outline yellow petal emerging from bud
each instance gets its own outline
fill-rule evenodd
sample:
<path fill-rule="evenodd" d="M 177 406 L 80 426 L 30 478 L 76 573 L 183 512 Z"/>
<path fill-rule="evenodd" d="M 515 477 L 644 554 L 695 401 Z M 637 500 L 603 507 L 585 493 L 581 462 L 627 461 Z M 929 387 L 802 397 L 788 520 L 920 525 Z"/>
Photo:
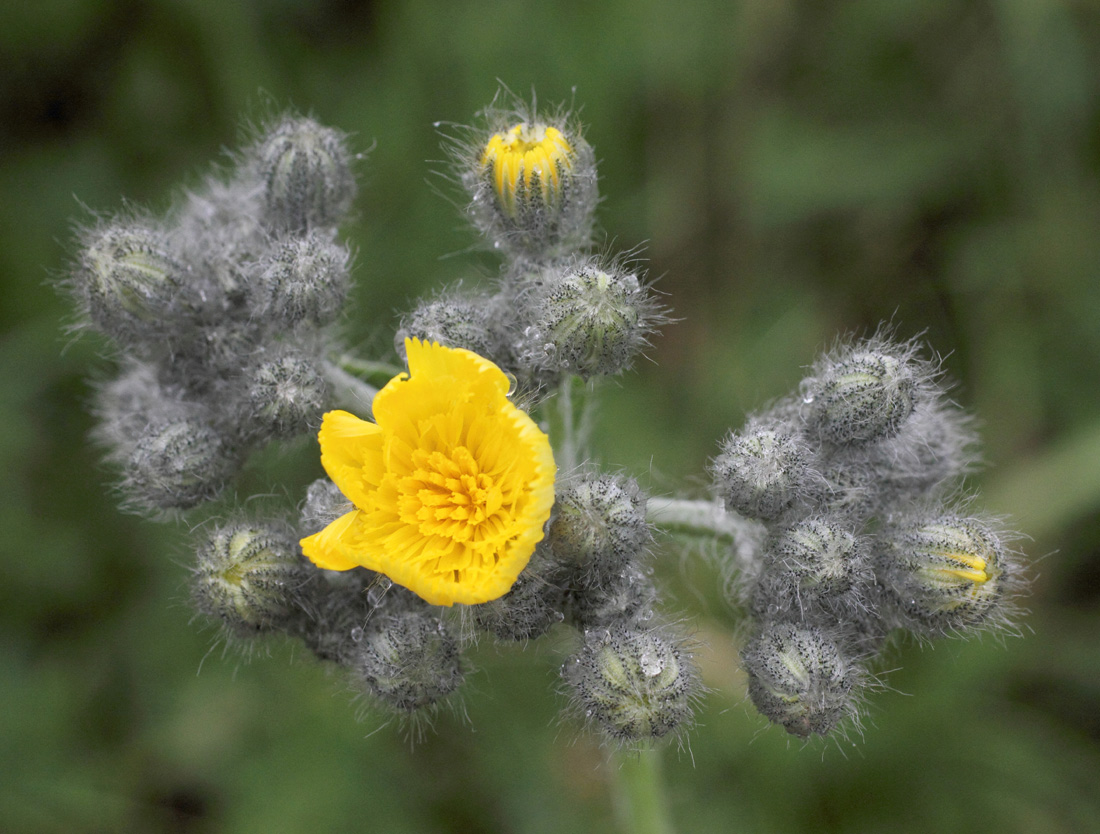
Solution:
<path fill-rule="evenodd" d="M 301 542 L 304 554 L 320 567 L 339 571 L 361 566 L 377 571 L 435 605 L 476 604 L 499 598 L 511 588 L 541 539 L 554 501 L 555 465 L 549 440 L 528 415 L 507 400 L 511 381 L 495 364 L 469 351 L 411 339 L 405 341 L 410 373 L 397 376 L 374 397 L 374 424 L 340 411 L 326 413 L 319 435 L 323 467 L 356 509 Z"/>
<path fill-rule="evenodd" d="M 482 158 L 482 165 L 490 176 L 493 189 L 503 212 L 514 220 L 519 218 L 521 205 L 537 197 L 544 207 L 551 208 L 561 204 L 564 178 L 573 167 L 575 156 L 574 149 L 563 134 L 555 127 L 524 122 L 516 125 L 507 132 L 494 134 L 486 145 Z"/>

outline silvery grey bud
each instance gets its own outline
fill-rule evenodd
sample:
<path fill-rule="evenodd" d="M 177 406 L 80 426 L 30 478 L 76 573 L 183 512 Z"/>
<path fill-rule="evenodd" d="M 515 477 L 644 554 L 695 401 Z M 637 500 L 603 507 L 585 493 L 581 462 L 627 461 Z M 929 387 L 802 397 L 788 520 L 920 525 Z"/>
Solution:
<path fill-rule="evenodd" d="M 181 403 L 183 392 L 174 388 L 161 386 L 156 366 L 134 361 L 126 361 L 117 377 L 97 388 L 95 410 L 100 422 L 95 431 L 97 438 L 109 448 L 111 457 L 116 460 L 126 460 L 135 441 L 149 424 L 163 422 L 188 411 L 188 407 Z"/>
<path fill-rule="evenodd" d="M 875 565 L 879 582 L 898 613 L 901 624 L 920 633 L 934 636 L 980 624 L 1003 613 L 1007 592 L 1020 583 L 1018 568 L 1003 542 L 1003 536 L 986 523 L 976 519 L 949 515 L 912 520 L 887 530 L 881 537 Z"/>
<path fill-rule="evenodd" d="M 776 520 L 796 499 L 810 488 L 813 477 L 811 469 L 812 451 L 801 437 L 779 426 L 751 425 L 743 431 L 730 435 L 724 442 L 720 453 L 712 465 L 715 484 L 728 509 L 748 517 L 768 521 Z"/>
<path fill-rule="evenodd" d="M 407 713 L 429 706 L 445 698 L 460 686 L 464 678 L 458 643 L 440 620 L 428 613 L 410 612 L 370 619 L 350 662 L 352 670 L 370 694 L 398 712 Z"/>
<path fill-rule="evenodd" d="M 98 230 L 86 240 L 77 275 L 77 286 L 83 297 L 93 322 L 110 336 L 117 338 L 132 335 L 135 324 L 143 333 L 161 326 L 177 302 L 181 284 L 184 278 L 184 268 L 170 253 L 164 236 L 148 227 L 130 224 L 120 224 Z"/>
<path fill-rule="evenodd" d="M 487 358 L 493 358 L 497 353 L 497 339 L 490 326 L 491 307 L 488 299 L 474 296 L 466 297 L 454 295 L 423 302 L 411 313 L 405 317 L 395 335 L 395 349 L 402 358 L 405 352 L 404 342 L 406 338 L 415 338 L 429 342 L 436 342 L 447 347 L 464 348 Z"/>
<path fill-rule="evenodd" d="M 879 481 L 881 496 L 894 503 L 917 500 L 950 489 L 960 477 L 973 470 L 978 460 L 976 435 L 970 417 L 958 407 L 941 396 L 921 401 L 903 428 L 895 437 L 875 447 L 869 461 Z"/>
<path fill-rule="evenodd" d="M 251 292 L 257 303 L 256 316 L 273 318 L 284 325 L 295 326 L 301 323 L 324 327 L 338 317 L 346 300 L 350 284 L 347 249 L 325 234 L 313 231 L 303 237 L 285 239 L 265 257 L 250 267 Z"/>
<path fill-rule="evenodd" d="M 867 551 L 863 541 L 849 531 L 840 519 L 828 517 L 810 517 L 779 533 L 766 550 L 764 570 L 754 591 L 753 606 L 758 615 L 767 619 L 779 617 L 813 619 L 815 614 L 826 613 L 849 620 L 864 609 L 863 590 L 873 579 Z"/>
<path fill-rule="evenodd" d="M 234 632 L 243 635 L 272 629 L 286 622 L 295 610 L 300 588 L 309 576 L 296 548 L 284 530 L 264 525 L 245 523 L 233 523 L 214 530 L 200 549 L 192 581 L 193 601 L 201 612 L 221 620 Z"/>
<path fill-rule="evenodd" d="M 149 509 L 189 509 L 215 496 L 233 473 L 237 464 L 236 458 L 226 446 L 220 434 L 205 423 L 194 419 L 180 419 L 167 422 L 156 423 L 149 425 L 134 444 L 126 467 L 124 487 L 130 497 L 138 506 Z"/>
<path fill-rule="evenodd" d="M 286 349 L 279 354 L 248 369 L 244 382 L 247 386 L 248 424 L 244 428 L 250 433 L 266 437 L 291 437 L 307 431 L 320 424 L 321 413 L 325 404 L 326 387 L 324 379 L 314 363 L 309 357 Z"/>
<path fill-rule="evenodd" d="M 565 590 L 563 586 L 563 572 L 557 563 L 546 557 L 545 548 L 540 548 L 507 594 L 500 598 L 472 607 L 476 625 L 501 641 L 525 641 L 539 637 L 564 619 Z"/>
<path fill-rule="evenodd" d="M 529 324 L 524 333 L 523 360 L 536 369 L 576 374 L 584 378 L 616 374 L 630 367 L 635 357 L 648 343 L 648 337 L 664 319 L 661 309 L 635 274 L 618 265 L 603 265 L 594 257 L 545 269 L 529 293 L 522 299 L 526 306 L 522 316 Z"/>
<path fill-rule="evenodd" d="M 895 435 L 910 416 L 921 393 L 919 385 L 922 370 L 913 364 L 911 346 L 899 347 L 876 341 L 846 349 L 838 355 L 825 357 L 815 369 L 816 374 L 803 382 L 803 399 L 807 406 L 807 428 L 811 433 L 827 442 L 840 446 L 867 443 Z"/>
<path fill-rule="evenodd" d="M 628 745 L 657 739 L 685 728 L 692 720 L 693 704 L 703 691 L 694 661 L 683 640 L 666 627 L 643 630 L 617 626 L 607 630 L 595 630 L 587 633 L 582 650 L 563 665 L 562 674 L 570 689 L 576 710 L 613 741 Z"/>
<path fill-rule="evenodd" d="M 771 721 L 781 725 L 791 734 L 807 739 L 812 734 L 826 735 L 846 719 L 856 716 L 861 674 L 859 666 L 845 655 L 842 644 L 818 627 L 804 627 L 786 622 L 764 623 L 761 631 L 746 644 L 742 651 L 742 661 L 749 678 L 749 695 L 757 709 Z"/>
<path fill-rule="evenodd" d="M 641 627 L 653 618 L 657 598 L 657 591 L 651 575 L 634 563 L 628 563 L 616 574 L 605 576 L 590 574 L 578 576 L 569 594 L 570 623 L 583 630 L 635 625 Z"/>
<path fill-rule="evenodd" d="M 264 217 L 267 224 L 275 230 L 296 233 L 319 227 L 336 227 L 345 219 L 355 195 L 356 185 L 350 166 L 351 160 L 343 135 L 308 118 L 286 117 L 266 134 L 255 151 L 258 172 L 264 183 Z"/>
<path fill-rule="evenodd" d="M 568 483 L 558 494 L 548 536 L 552 548 L 559 558 L 587 572 L 600 574 L 619 573 L 628 561 L 637 557 L 649 543 L 651 534 L 646 518 L 646 497 L 633 479 L 616 475 L 583 476 Z"/>

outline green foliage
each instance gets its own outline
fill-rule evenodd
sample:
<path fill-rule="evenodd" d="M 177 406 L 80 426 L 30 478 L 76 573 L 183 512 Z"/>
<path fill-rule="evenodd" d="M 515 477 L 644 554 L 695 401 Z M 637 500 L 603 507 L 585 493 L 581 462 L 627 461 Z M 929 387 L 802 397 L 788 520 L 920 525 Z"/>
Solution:
<path fill-rule="evenodd" d="M 842 330 L 868 333 L 885 318 L 905 337 L 923 330 L 961 386 L 954 396 L 982 418 L 989 509 L 1016 515 L 1037 575 L 1025 639 L 904 648 L 888 691 L 876 699 L 857 747 L 802 748 L 763 726 L 744 701 L 745 685 L 713 572 L 666 562 L 657 568 L 685 610 L 705 612 L 697 636 L 706 697 L 687 753 L 665 757 L 675 821 L 682 831 L 1100 831 L 1100 675 L 1094 638 L 1100 625 L 1100 400 L 1100 142 L 1100 18 L 1081 0 L 862 0 L 802 5 L 705 0 L 580 3 L 270 2 L 52 0 L 0 10 L 0 470 L 5 473 L 0 513 L 0 829 L 13 832 L 371 830 L 399 832 L 599 830 L 612 825 L 604 754 L 574 728 L 552 723 L 561 704 L 546 693 L 555 663 L 488 646 L 474 653 L 467 721 L 446 711 L 416 748 L 372 713 L 360 727 L 317 665 L 287 662 L 287 646 L 251 663 L 209 647 L 214 635 L 189 628 L 187 576 L 176 533 L 116 514 L 107 473 L 88 446 L 88 369 L 101 365 L 91 338 L 70 344 L 57 325 L 70 314 L 47 284 L 73 257 L 70 220 L 85 205 L 107 214 L 122 209 L 121 194 L 152 203 L 238 137 L 239 119 L 294 105 L 351 134 L 352 149 L 370 152 L 349 235 L 357 251 L 351 333 L 366 343 L 390 345 L 398 311 L 461 274 L 474 286 L 488 261 L 462 253 L 472 242 L 426 178 L 441 153 L 433 121 L 468 121 L 503 81 L 522 97 L 576 101 L 601 167 L 599 222 L 612 240 L 650 240 L 646 254 L 675 317 L 640 367 L 606 395 L 595 442 L 606 464 L 651 474 L 645 487 L 657 491 L 703 469 L 728 427 L 797 384 L 805 365 Z"/>

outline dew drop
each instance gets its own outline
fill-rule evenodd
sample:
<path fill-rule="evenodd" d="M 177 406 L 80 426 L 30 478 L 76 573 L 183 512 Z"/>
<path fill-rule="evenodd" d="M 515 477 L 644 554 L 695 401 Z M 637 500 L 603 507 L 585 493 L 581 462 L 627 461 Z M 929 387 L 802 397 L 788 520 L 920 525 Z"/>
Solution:
<path fill-rule="evenodd" d="M 664 664 L 658 655 L 651 651 L 647 650 L 642 653 L 639 659 L 639 664 L 643 674 L 647 677 L 654 677 L 660 673 L 664 668 Z"/>
<path fill-rule="evenodd" d="M 354 643 L 358 643 L 362 641 L 364 634 L 364 629 L 358 626 L 351 629 L 350 634 L 350 638 Z"/>

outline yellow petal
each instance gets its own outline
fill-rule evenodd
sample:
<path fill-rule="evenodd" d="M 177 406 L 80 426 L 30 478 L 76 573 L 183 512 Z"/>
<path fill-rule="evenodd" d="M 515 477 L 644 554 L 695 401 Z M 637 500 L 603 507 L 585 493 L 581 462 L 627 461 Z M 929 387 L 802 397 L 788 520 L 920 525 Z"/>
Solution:
<path fill-rule="evenodd" d="M 331 411 L 324 415 L 318 437 L 321 448 L 321 462 L 327 473 L 348 500 L 358 507 L 365 508 L 369 500 L 370 491 L 376 487 L 383 473 L 382 455 L 383 437 L 382 431 L 376 424 L 365 421 L 345 411 Z"/>
<path fill-rule="evenodd" d="M 361 511 L 353 510 L 335 520 L 319 532 L 300 541 L 300 545 L 305 556 L 322 569 L 344 571 L 360 566 L 357 546 L 360 535 L 357 528 L 361 521 Z"/>

